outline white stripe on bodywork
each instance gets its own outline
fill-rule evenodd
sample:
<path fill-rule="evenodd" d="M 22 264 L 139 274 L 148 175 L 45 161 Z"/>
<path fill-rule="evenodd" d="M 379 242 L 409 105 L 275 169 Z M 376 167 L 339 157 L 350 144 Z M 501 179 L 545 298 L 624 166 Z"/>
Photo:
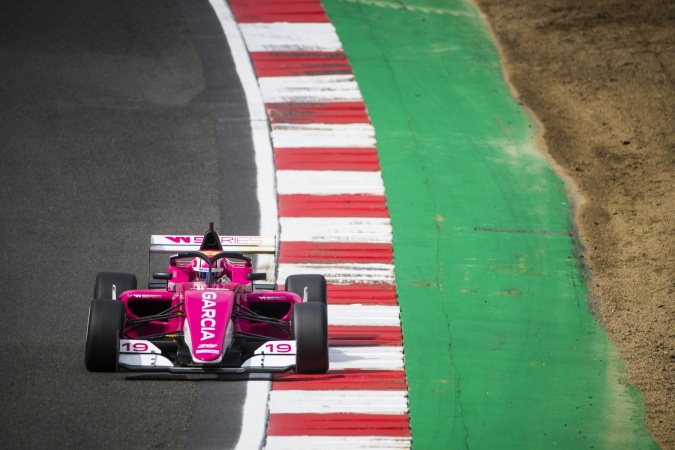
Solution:
<path fill-rule="evenodd" d="M 394 347 L 330 347 L 329 351 L 330 369 L 333 370 L 358 369 L 363 370 L 400 370 L 404 369 L 403 349 L 399 346 Z"/>
<path fill-rule="evenodd" d="M 273 126 L 272 133 L 272 140 L 275 148 L 355 148 L 374 147 L 376 143 L 374 130 L 371 124 L 356 123 L 354 124 L 278 124 Z"/>
<path fill-rule="evenodd" d="M 361 218 L 349 217 L 345 218 L 307 217 L 298 218 L 292 217 L 280 217 L 280 232 L 281 240 L 287 242 L 340 242 L 363 243 L 392 243 L 392 238 L 390 218 Z"/>
<path fill-rule="evenodd" d="M 261 23 L 239 24 L 239 28 L 250 52 L 273 51 L 335 51 L 343 49 L 332 23 L 292 23 L 278 22 L 276 23 Z"/>
<path fill-rule="evenodd" d="M 289 275 L 298 274 L 322 274 L 328 283 L 335 284 L 374 283 L 394 283 L 394 266 L 391 264 L 370 264 L 366 263 L 362 264 L 355 263 L 335 264 L 287 264 L 281 263 L 278 267 L 277 283 L 283 284 Z"/>
<path fill-rule="evenodd" d="M 353 75 L 317 75 L 315 76 L 269 77 L 263 77 L 258 80 L 263 101 L 267 103 L 312 102 L 335 102 L 360 101 L 364 100 Z"/>
<path fill-rule="evenodd" d="M 349 194 L 384 195 L 384 187 L 380 171 L 367 172 L 363 171 L 324 171 L 302 170 L 279 170 L 277 174 L 277 190 L 280 195 L 297 194 L 326 195 Z"/>
<path fill-rule="evenodd" d="M 266 440 L 265 450 L 324 450 L 328 449 L 335 450 L 376 449 L 408 449 L 412 446 L 411 438 L 407 437 L 362 436 L 268 436 Z"/>
<path fill-rule="evenodd" d="M 350 413 L 373 414 L 404 414 L 408 411 L 406 391 L 335 390 L 331 391 L 309 390 L 271 390 L 269 402 L 270 414 L 317 413 Z"/>
<path fill-rule="evenodd" d="M 400 308 L 396 306 L 364 305 L 328 305 L 328 325 L 335 325 L 362 326 L 400 326 Z"/>

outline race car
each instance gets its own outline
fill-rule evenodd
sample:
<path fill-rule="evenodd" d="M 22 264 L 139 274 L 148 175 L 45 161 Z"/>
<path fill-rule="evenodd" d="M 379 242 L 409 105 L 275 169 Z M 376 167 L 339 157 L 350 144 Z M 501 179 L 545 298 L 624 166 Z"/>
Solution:
<path fill-rule="evenodd" d="M 287 278 L 284 290 L 278 290 L 274 284 L 254 284 L 265 279 L 267 274 L 254 272 L 250 254 L 275 252 L 275 239 L 257 236 L 219 236 L 210 222 L 209 230 L 202 236 L 175 236 L 153 235 L 150 239 L 150 253 L 170 253 L 167 272 L 154 272 L 148 289 L 137 289 L 137 277 L 131 273 L 100 272 L 97 276 L 88 318 L 85 354 L 85 367 L 93 372 L 113 372 L 122 369 L 133 371 L 163 371 L 175 373 L 227 373 L 268 372 L 325 373 L 329 368 L 327 321 L 327 294 L 325 277 L 317 274 L 292 275 Z"/>

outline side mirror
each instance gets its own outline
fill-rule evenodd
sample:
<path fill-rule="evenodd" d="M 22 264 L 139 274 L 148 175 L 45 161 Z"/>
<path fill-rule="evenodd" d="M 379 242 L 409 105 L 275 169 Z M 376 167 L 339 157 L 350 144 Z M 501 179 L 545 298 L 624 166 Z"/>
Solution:
<path fill-rule="evenodd" d="M 262 280 L 266 280 L 268 274 L 260 272 L 262 273 L 251 273 L 247 274 L 247 280 L 251 281 Z"/>
<path fill-rule="evenodd" d="M 173 275 L 172 273 L 164 272 L 155 272 L 157 273 L 153 273 L 153 279 L 160 280 L 167 280 L 167 281 L 172 279 Z"/>

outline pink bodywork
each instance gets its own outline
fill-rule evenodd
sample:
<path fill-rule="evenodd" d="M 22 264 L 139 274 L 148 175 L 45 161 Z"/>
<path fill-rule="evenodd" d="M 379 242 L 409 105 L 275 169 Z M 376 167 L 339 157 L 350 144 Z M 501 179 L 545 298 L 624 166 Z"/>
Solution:
<path fill-rule="evenodd" d="M 253 290 L 253 283 L 245 278 L 253 269 L 241 263 L 226 260 L 226 272 L 232 283 L 213 283 L 209 286 L 202 282 L 190 281 L 188 264 L 179 261 L 175 266 L 169 266 L 168 271 L 173 275 L 166 289 L 142 289 L 126 291 L 119 298 L 127 305 L 127 319 L 135 319 L 147 316 L 151 310 L 153 315 L 179 305 L 174 311 L 181 312 L 183 316 L 160 321 L 151 321 L 134 330 L 132 325 L 127 327 L 127 336 L 132 339 L 141 339 L 145 336 L 183 332 L 186 319 L 189 324 L 193 361 L 207 364 L 212 361 L 218 361 L 224 350 L 223 346 L 225 334 L 231 318 L 234 333 L 240 332 L 266 336 L 281 339 L 289 339 L 283 332 L 267 323 L 253 322 L 243 317 L 236 317 L 236 312 L 241 311 L 237 304 L 248 310 L 254 310 L 258 307 L 269 308 L 271 303 L 276 303 L 277 319 L 285 322 L 289 322 L 293 304 L 302 302 L 302 298 L 292 292 L 268 290 Z"/>

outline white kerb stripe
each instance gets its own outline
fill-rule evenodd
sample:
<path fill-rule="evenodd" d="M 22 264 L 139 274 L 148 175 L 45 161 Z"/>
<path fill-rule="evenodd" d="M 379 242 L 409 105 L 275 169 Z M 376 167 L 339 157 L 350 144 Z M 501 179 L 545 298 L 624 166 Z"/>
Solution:
<path fill-rule="evenodd" d="M 275 148 L 306 148 L 310 147 L 331 148 L 354 148 L 372 147 L 376 145 L 374 128 L 370 124 L 360 123 L 353 124 L 282 124 L 274 125 L 272 131 L 272 140 Z"/>
<path fill-rule="evenodd" d="M 242 428 L 247 433 L 242 433 L 236 447 L 237 450 L 246 450 L 252 448 L 259 448 L 261 442 L 265 434 L 266 421 L 261 419 L 260 415 L 266 416 L 268 413 L 268 396 L 271 389 L 271 381 L 259 379 L 246 383 L 246 396 L 242 416 Z"/>
<path fill-rule="evenodd" d="M 392 243 L 392 230 L 389 218 L 375 218 L 333 217 L 329 218 L 323 217 L 280 217 L 280 241 L 293 242 L 319 242 Z"/>
<path fill-rule="evenodd" d="M 301 170 L 279 170 L 277 174 L 277 191 L 280 195 L 297 194 L 325 195 L 350 194 L 384 195 L 384 187 L 380 171 L 367 172 L 363 171 L 323 171 Z"/>
<path fill-rule="evenodd" d="M 400 346 L 397 347 L 329 347 L 330 370 L 358 369 L 365 370 L 400 370 L 404 369 L 404 365 L 403 350 Z"/>
<path fill-rule="evenodd" d="M 291 23 L 279 22 L 277 23 L 261 23 L 239 24 L 239 27 L 250 52 L 269 51 L 291 51 L 295 50 L 318 51 L 335 51 L 343 49 L 332 23 Z"/>
<path fill-rule="evenodd" d="M 380 283 L 393 284 L 395 279 L 394 276 L 394 266 L 391 264 L 358 264 L 279 264 L 278 268 L 277 283 L 283 284 L 289 275 L 311 273 L 322 274 L 328 283 L 335 284 L 374 283 Z"/>
<path fill-rule="evenodd" d="M 329 102 L 362 101 L 363 98 L 353 75 L 318 75 L 314 76 L 272 77 L 259 78 L 260 92 L 265 103 L 294 102 Z"/>
<path fill-rule="evenodd" d="M 408 412 L 407 391 L 379 391 L 357 390 L 353 391 L 343 390 L 326 391 L 302 390 L 272 390 L 270 394 L 269 403 L 270 414 L 317 413 L 350 413 L 373 414 L 404 414 Z"/>
<path fill-rule="evenodd" d="M 396 306 L 364 305 L 328 305 L 328 325 L 335 325 L 360 326 L 400 326 L 400 308 Z"/>
<path fill-rule="evenodd" d="M 411 439 L 406 437 L 363 436 L 267 436 L 266 441 L 265 450 L 324 450 L 328 449 L 335 450 L 376 449 L 409 449 L 411 446 Z"/>

